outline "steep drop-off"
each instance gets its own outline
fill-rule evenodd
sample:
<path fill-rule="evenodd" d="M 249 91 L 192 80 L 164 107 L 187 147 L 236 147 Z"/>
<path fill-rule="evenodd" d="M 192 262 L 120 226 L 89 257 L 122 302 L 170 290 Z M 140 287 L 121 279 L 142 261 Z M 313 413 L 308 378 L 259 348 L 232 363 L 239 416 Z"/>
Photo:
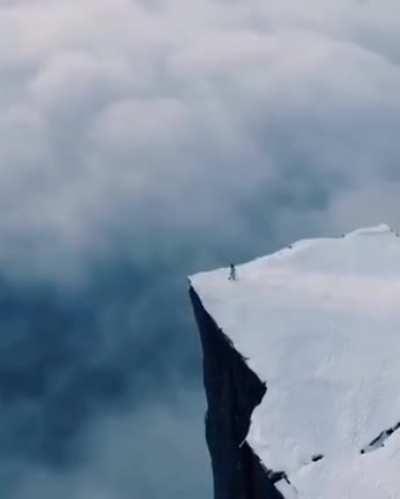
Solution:
<path fill-rule="evenodd" d="M 286 499 L 400 499 L 400 399 L 398 393 L 400 342 L 400 238 L 387 224 L 359 229 L 337 238 L 327 237 L 299 241 L 274 253 L 236 266 L 234 280 L 230 267 L 190 275 L 193 301 L 203 340 L 205 380 L 209 404 L 207 435 L 214 468 L 216 499 L 261 499 L 277 497 L 276 489 Z"/>
<path fill-rule="evenodd" d="M 266 387 L 248 367 L 240 354 L 233 348 L 231 343 L 204 308 L 196 292 L 191 287 L 190 295 L 200 334 L 203 351 L 203 371 L 208 407 L 206 417 L 206 438 L 211 458 L 214 481 L 214 499 L 283 499 L 279 491 L 274 487 L 274 483 L 282 478 L 282 474 L 268 471 L 261 464 L 245 440 L 249 427 L 251 414 L 262 399 L 266 391 Z"/>

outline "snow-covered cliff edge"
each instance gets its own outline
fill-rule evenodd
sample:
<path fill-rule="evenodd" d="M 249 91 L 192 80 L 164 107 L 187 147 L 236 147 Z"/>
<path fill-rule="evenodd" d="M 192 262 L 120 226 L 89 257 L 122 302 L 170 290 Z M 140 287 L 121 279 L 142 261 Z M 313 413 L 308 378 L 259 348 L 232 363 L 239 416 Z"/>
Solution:
<path fill-rule="evenodd" d="M 204 308 L 196 292 L 191 287 L 190 294 L 197 323 L 199 328 L 203 352 L 203 369 L 208 407 L 206 417 L 206 438 L 211 458 L 214 481 L 214 499 L 282 499 L 281 495 L 274 486 L 274 482 L 280 477 L 275 475 L 269 476 L 252 450 L 245 440 L 249 428 L 251 415 L 254 409 L 261 401 L 267 388 L 248 367 L 244 360 Z"/>
<path fill-rule="evenodd" d="M 229 471 L 231 490 L 219 496 L 216 482 L 216 499 L 267 499 L 279 497 L 278 492 L 286 499 L 332 499 L 341 496 L 351 499 L 391 499 L 400 497 L 400 399 L 397 386 L 400 375 L 400 240 L 386 225 L 354 231 L 342 238 L 301 241 L 272 255 L 237 267 L 238 281 L 229 281 L 227 268 L 190 277 L 191 292 L 204 350 L 205 380 L 210 414 L 214 414 L 212 430 L 207 427 L 207 437 L 213 461 L 215 482 L 224 477 L 223 466 L 237 466 Z M 256 485 L 241 460 L 242 449 L 248 449 L 258 473 Z M 231 449 L 225 456 L 226 432 L 236 417 L 241 431 L 230 441 Z M 223 402 L 227 392 L 248 396 L 243 406 Z M 239 483 L 252 481 L 258 492 L 246 495 L 235 482 L 239 477 Z M 232 351 L 216 348 L 213 339 L 218 334 Z M 254 374 L 253 389 L 243 385 L 249 373 Z M 236 464 L 227 465 L 226 456 L 234 452 Z M 236 354 L 243 367 L 236 369 L 231 365 Z M 266 470 L 284 473 L 268 474 Z M 265 382 L 267 390 L 260 391 Z M 216 388 L 219 382 L 225 389 Z"/>

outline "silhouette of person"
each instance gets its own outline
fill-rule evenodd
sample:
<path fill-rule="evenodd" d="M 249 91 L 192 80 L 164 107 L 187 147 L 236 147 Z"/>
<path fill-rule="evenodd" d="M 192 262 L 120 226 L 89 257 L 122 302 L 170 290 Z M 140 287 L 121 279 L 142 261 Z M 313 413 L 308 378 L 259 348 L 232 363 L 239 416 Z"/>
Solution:
<path fill-rule="evenodd" d="M 229 280 L 236 280 L 236 268 L 234 264 L 232 262 L 230 265 L 230 271 Z"/>

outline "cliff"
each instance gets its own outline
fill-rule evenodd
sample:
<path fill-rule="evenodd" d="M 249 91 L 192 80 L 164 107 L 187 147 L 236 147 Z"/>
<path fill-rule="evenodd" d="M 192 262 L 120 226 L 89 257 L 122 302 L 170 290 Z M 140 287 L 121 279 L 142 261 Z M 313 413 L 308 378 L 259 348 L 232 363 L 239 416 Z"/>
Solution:
<path fill-rule="evenodd" d="M 342 237 L 300 241 L 276 253 L 236 267 L 238 280 L 230 281 L 228 268 L 191 276 L 190 294 L 201 338 L 204 356 L 204 380 L 207 396 L 206 436 L 213 468 L 215 499 L 336 499 L 339 495 L 351 499 L 392 499 L 400 496 L 400 399 L 396 394 L 400 371 L 397 360 L 400 353 L 400 306 L 400 240 L 386 225 L 361 229 Z"/>
<path fill-rule="evenodd" d="M 233 347 L 230 341 L 203 307 L 199 298 L 194 289 L 190 287 L 190 295 L 200 334 L 203 351 L 203 369 L 208 408 L 206 416 L 206 438 L 211 458 L 214 481 L 214 499 L 282 499 L 281 495 L 274 487 L 274 478 L 269 475 L 245 440 L 249 428 L 251 415 L 254 409 L 260 402 L 267 388 L 247 366 L 242 357 Z"/>

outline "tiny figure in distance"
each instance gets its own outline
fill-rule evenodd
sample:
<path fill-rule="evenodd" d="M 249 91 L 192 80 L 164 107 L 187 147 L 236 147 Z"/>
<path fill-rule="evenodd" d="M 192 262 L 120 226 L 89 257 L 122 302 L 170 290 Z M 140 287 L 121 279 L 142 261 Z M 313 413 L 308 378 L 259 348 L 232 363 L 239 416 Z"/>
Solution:
<path fill-rule="evenodd" d="M 230 271 L 229 280 L 235 281 L 237 280 L 236 269 L 235 265 L 232 262 L 230 265 Z"/>

